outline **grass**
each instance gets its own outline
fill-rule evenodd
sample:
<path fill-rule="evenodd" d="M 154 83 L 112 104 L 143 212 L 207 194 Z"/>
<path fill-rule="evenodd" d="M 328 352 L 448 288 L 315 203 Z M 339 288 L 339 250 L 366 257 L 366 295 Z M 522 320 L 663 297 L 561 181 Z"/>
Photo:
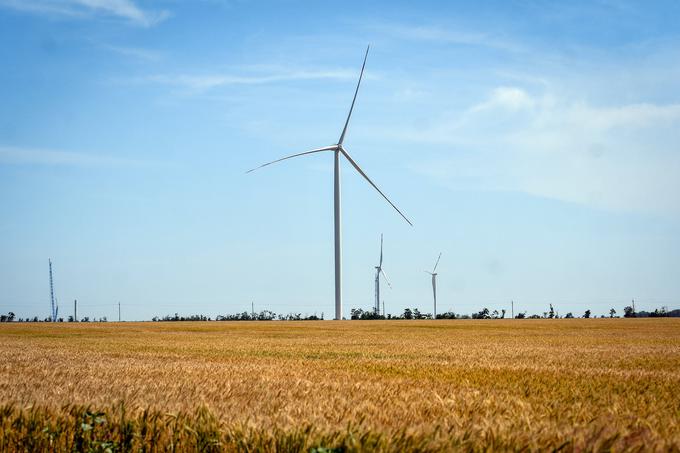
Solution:
<path fill-rule="evenodd" d="M 401 321 L 319 322 L 0 324 L 3 359 L 0 363 L 0 451 L 325 451 L 548 450 L 579 451 L 680 451 L 680 319 L 656 319 Z"/>

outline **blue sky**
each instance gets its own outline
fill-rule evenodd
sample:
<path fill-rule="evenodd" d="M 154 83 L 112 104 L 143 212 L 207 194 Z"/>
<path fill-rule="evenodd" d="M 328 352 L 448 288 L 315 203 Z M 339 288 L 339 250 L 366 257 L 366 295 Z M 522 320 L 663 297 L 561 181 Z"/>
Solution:
<path fill-rule="evenodd" d="M 342 129 L 367 43 L 371 43 L 366 72 L 346 141 L 347 150 L 414 224 L 412 229 L 346 163 L 343 167 L 343 237 L 345 315 L 351 307 L 371 308 L 380 234 L 385 233 L 385 269 L 394 287 L 382 290 L 387 312 L 399 313 L 407 306 L 432 312 L 430 277 L 424 273 L 442 251 L 438 282 L 440 310 L 469 313 L 485 306 L 540 313 L 552 302 L 560 313 L 619 310 L 635 298 L 638 309 L 680 305 L 680 13 L 679 2 L 332 2 L 183 0 L 0 0 L 0 311 L 25 316 L 49 316 L 48 257 L 54 261 L 56 293 L 65 316 L 78 298 L 81 316 L 116 318 L 120 301 L 124 319 L 144 319 L 177 312 L 215 315 L 251 309 L 324 314 L 333 317 L 332 154 L 320 154 L 292 160 L 246 175 L 245 170 L 287 154 L 335 143 Z"/>

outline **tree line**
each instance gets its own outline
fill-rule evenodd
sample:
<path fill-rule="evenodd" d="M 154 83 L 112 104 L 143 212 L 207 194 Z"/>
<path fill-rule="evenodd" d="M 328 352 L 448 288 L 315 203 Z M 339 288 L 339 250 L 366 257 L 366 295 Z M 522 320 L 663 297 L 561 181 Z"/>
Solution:
<path fill-rule="evenodd" d="M 152 320 L 153 322 L 194 321 L 309 321 L 324 320 L 324 313 L 310 315 L 298 313 L 278 314 L 269 310 L 264 310 L 258 313 L 245 311 L 240 313 L 223 315 L 217 315 L 214 319 L 208 316 L 198 314 L 185 316 L 181 316 L 177 313 L 160 317 L 155 315 Z M 405 308 L 402 314 L 398 315 L 387 314 L 386 316 L 373 311 L 360 308 L 351 308 L 350 313 L 350 320 L 402 319 L 410 320 L 433 319 L 433 315 L 429 313 L 423 313 L 417 308 Z M 451 312 L 438 313 L 435 319 L 505 319 L 507 313 L 506 309 L 496 310 L 490 310 L 485 307 L 479 311 L 468 315 Z M 585 319 L 594 318 L 590 309 L 586 310 L 581 316 L 575 316 L 571 311 L 562 316 L 549 303 L 549 309 L 541 314 L 534 314 L 528 315 L 526 311 L 521 312 L 514 316 L 515 319 L 568 319 L 580 317 Z M 665 307 L 658 308 L 651 312 L 643 311 L 636 312 L 632 306 L 626 306 L 623 310 L 623 318 L 668 317 L 680 317 L 680 309 L 669 310 Z M 11 312 L 0 315 L 0 322 L 44 322 L 51 322 L 51 318 L 39 319 L 36 315 L 32 318 L 16 318 L 15 313 Z M 107 317 L 91 318 L 84 316 L 79 322 L 108 322 Z M 600 318 L 619 318 L 615 308 L 610 308 L 608 317 L 600 314 Z M 65 320 L 61 317 L 56 322 L 77 322 L 70 316 Z"/>
<path fill-rule="evenodd" d="M 360 308 L 353 308 L 350 312 L 351 319 L 356 320 L 389 319 L 433 319 L 432 313 L 423 313 L 417 308 L 405 308 L 401 315 L 384 315 L 376 313 L 372 310 L 364 310 Z M 438 313 L 435 319 L 505 319 L 507 313 L 506 309 L 496 310 L 491 310 L 485 307 L 479 311 L 471 314 L 460 314 L 452 312 Z M 680 317 L 680 309 L 668 311 L 666 307 L 657 308 L 652 312 L 642 311 L 636 312 L 632 306 L 626 306 L 623 310 L 623 317 L 627 318 L 644 317 Z M 570 311 L 566 315 L 562 316 L 555 310 L 552 304 L 549 304 L 549 309 L 541 314 L 534 314 L 528 315 L 526 311 L 518 313 L 514 318 L 519 319 L 568 319 L 577 317 Z M 615 308 L 611 308 L 609 312 L 609 316 L 601 315 L 600 318 L 618 318 Z M 580 318 L 593 318 L 591 310 L 587 309 Z"/>
<path fill-rule="evenodd" d="M 52 322 L 51 318 L 49 317 L 42 319 L 37 316 L 32 317 L 20 318 L 16 318 L 15 314 L 11 311 L 6 315 L 0 315 L 0 322 L 14 322 L 16 319 L 16 322 Z M 108 322 L 107 317 L 93 318 L 86 316 L 77 322 Z M 68 316 L 65 320 L 62 316 L 55 321 L 57 322 L 75 322 L 73 316 Z"/>
<path fill-rule="evenodd" d="M 270 321 L 274 320 L 289 321 L 325 320 L 323 312 L 319 317 L 315 314 L 311 315 L 303 315 L 300 313 L 278 314 L 269 310 L 264 310 L 258 313 L 244 311 L 240 313 L 223 315 L 217 315 L 213 321 Z M 181 316 L 176 312 L 174 316 L 168 315 L 161 317 L 154 316 L 151 321 L 158 322 L 187 321 L 212 321 L 213 319 L 204 315 L 197 315 Z"/>

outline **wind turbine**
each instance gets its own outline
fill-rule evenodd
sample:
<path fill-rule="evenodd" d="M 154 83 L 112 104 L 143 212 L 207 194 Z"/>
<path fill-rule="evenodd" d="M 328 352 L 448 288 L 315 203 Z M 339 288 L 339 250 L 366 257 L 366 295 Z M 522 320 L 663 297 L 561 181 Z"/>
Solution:
<path fill-rule="evenodd" d="M 412 227 L 412 223 L 409 220 L 389 199 L 373 182 L 365 173 L 348 153 L 343 145 L 351 116 L 355 103 L 362 78 L 370 46 L 368 45 L 359 78 L 349 112 L 340 137 L 336 144 L 291 155 L 266 163 L 248 171 L 247 174 L 258 169 L 281 161 L 300 156 L 327 151 L 334 151 L 334 238 L 335 260 L 335 320 L 342 320 L 342 293 L 341 238 L 341 202 L 340 179 L 340 155 L 344 156 L 356 170 Z"/>
<path fill-rule="evenodd" d="M 48 258 L 49 268 L 50 295 L 51 301 L 51 322 L 57 322 L 58 316 L 58 303 L 54 294 L 53 276 L 51 259 Z"/>
<path fill-rule="evenodd" d="M 382 274 L 388 286 L 391 288 L 391 285 L 382 267 L 383 257 L 383 236 L 381 233 L 381 239 L 380 256 L 379 265 L 375 267 L 376 271 L 375 280 L 375 304 L 374 311 L 376 315 L 380 315 L 380 275 Z"/>
<path fill-rule="evenodd" d="M 437 302 L 436 283 L 436 279 L 437 273 L 435 272 L 441 257 L 442 253 L 440 252 L 439 256 L 432 271 L 433 272 L 428 271 L 424 271 L 427 273 L 431 275 L 432 277 L 433 299 L 434 297 L 434 319 L 436 319 L 437 311 Z"/>

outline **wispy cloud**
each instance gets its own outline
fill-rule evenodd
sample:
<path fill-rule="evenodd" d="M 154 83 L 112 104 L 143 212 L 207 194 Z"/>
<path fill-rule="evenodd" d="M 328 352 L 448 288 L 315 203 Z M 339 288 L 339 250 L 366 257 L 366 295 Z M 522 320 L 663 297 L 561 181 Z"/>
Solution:
<path fill-rule="evenodd" d="M 114 53 L 122 56 L 127 57 L 134 59 L 148 61 L 157 61 L 162 59 L 163 57 L 162 53 L 157 51 L 146 49 L 134 47 L 129 47 L 109 45 L 101 45 L 102 48 Z"/>
<path fill-rule="evenodd" d="M 169 14 L 167 11 L 152 11 L 141 9 L 133 0 L 0 0 L 0 7 L 8 8 L 24 12 L 54 16 L 86 17 L 103 16 L 116 17 L 138 25 L 148 27 L 156 24 L 167 18 Z"/>
<path fill-rule="evenodd" d="M 33 165 L 56 166 L 104 167 L 139 166 L 154 165 L 151 162 L 117 157 L 108 155 L 58 150 L 38 148 L 30 148 L 11 146 L 4 146 L 0 145 L 0 165 Z"/>
<path fill-rule="evenodd" d="M 224 74 L 219 73 L 198 75 L 194 74 L 159 74 L 122 80 L 126 82 L 137 83 L 153 83 L 171 86 L 185 90 L 191 94 L 202 93 L 220 87 L 234 85 L 257 85 L 291 81 L 333 79 L 342 80 L 358 78 L 356 70 L 339 70 L 309 70 L 283 71 L 275 73 L 242 75 Z"/>
<path fill-rule="evenodd" d="M 505 38 L 491 33 L 477 32 L 469 32 L 455 29 L 452 27 L 445 27 L 437 25 L 413 25 L 393 23 L 373 23 L 367 27 L 375 32 L 399 39 L 418 41 L 424 41 L 443 44 L 453 44 L 469 46 L 479 46 L 514 52 L 522 51 L 523 47 L 509 38 Z"/>

